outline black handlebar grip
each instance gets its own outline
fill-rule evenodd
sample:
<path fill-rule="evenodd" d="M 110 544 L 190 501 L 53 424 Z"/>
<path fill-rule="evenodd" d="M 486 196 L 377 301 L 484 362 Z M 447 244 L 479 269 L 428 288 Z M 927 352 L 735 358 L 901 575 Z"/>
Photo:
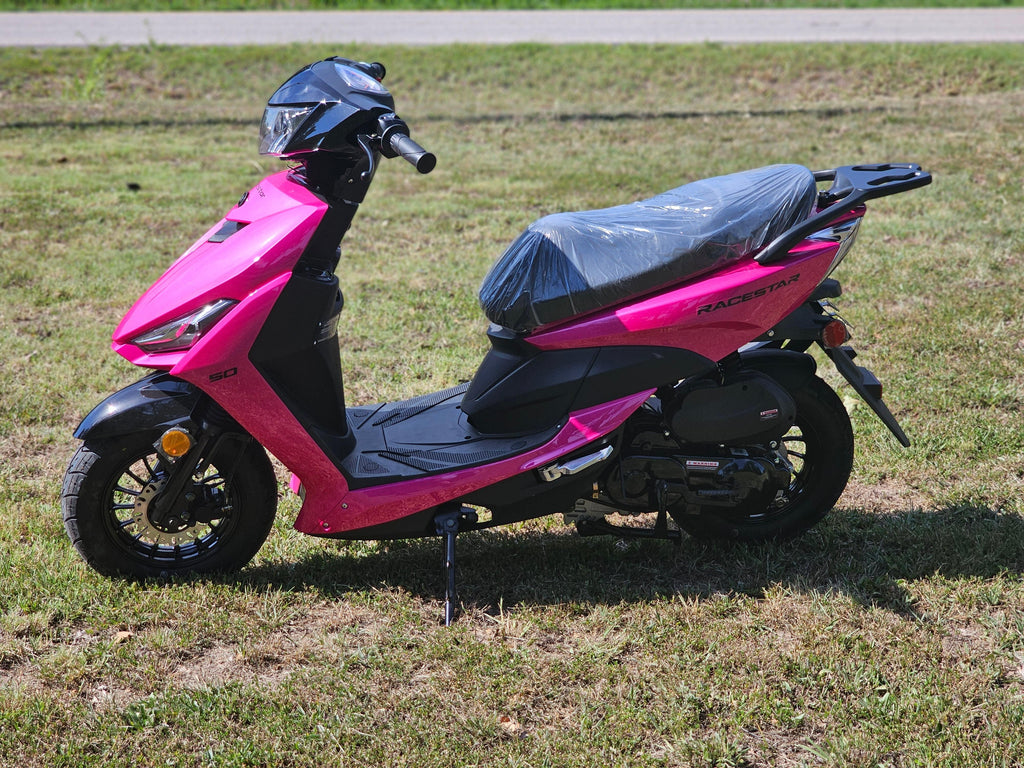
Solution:
<path fill-rule="evenodd" d="M 425 149 L 407 135 L 400 133 L 394 133 L 389 140 L 392 150 L 413 165 L 420 174 L 427 174 L 434 169 L 437 161 L 436 156 Z"/>

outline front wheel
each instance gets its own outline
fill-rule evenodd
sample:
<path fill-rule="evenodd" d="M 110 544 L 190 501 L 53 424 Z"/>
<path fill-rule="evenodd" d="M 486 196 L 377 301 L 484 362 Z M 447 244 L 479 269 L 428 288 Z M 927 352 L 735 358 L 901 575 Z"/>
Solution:
<path fill-rule="evenodd" d="M 183 505 L 169 521 L 155 514 L 159 498 L 168 481 L 170 467 L 162 461 L 153 446 L 156 434 L 135 434 L 108 440 L 86 442 L 75 453 L 65 474 L 62 492 L 62 510 L 66 532 L 79 553 L 93 568 L 103 574 L 141 577 L 236 571 L 246 564 L 257 552 L 268 535 L 276 513 L 277 493 L 273 469 L 263 449 L 246 435 L 225 435 L 204 455 L 182 491 Z"/>
<path fill-rule="evenodd" d="M 814 525 L 833 507 L 845 488 L 852 468 L 854 445 L 851 423 L 841 400 L 827 383 L 815 376 L 801 390 L 790 393 L 796 403 L 796 424 L 782 439 L 782 446 L 792 467 L 790 483 L 766 507 L 763 503 L 741 505 L 732 509 L 705 507 L 696 515 L 677 512 L 672 517 L 681 528 L 697 538 L 757 541 L 788 538 L 800 534 Z"/>

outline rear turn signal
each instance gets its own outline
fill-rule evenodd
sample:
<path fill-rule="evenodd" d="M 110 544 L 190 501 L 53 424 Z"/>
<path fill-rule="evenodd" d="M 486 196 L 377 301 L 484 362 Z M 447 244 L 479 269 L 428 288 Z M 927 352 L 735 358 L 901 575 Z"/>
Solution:
<path fill-rule="evenodd" d="M 850 335 L 847 326 L 841 320 L 833 319 L 821 330 L 821 342 L 823 346 L 829 349 L 840 347 L 850 339 Z"/>

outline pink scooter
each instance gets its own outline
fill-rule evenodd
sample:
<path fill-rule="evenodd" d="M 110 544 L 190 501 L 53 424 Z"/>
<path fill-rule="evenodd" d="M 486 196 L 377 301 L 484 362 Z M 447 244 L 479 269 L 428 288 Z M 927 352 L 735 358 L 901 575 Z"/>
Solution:
<path fill-rule="evenodd" d="M 447 623 L 455 616 L 455 534 L 560 512 L 583 534 L 679 539 L 682 531 L 698 537 L 756 540 L 796 535 L 822 519 L 843 492 L 853 461 L 853 431 L 841 400 L 817 374 L 808 348 L 818 343 L 847 380 L 904 445 L 910 444 L 881 398 L 881 386 L 871 372 L 854 364 L 847 327 L 829 303 L 841 290 L 829 276 L 853 245 L 868 200 L 926 185 L 931 176 L 912 164 L 849 166 L 816 173 L 795 165 L 774 166 L 691 183 L 642 202 L 602 210 L 550 215 L 531 224 L 494 265 L 479 291 L 492 345 L 470 383 L 401 402 L 353 406 L 345 404 L 336 327 L 343 302 L 336 274 L 340 245 L 382 159 L 401 156 L 426 174 L 436 159 L 412 140 L 383 84 L 384 66 L 331 58 L 300 70 L 273 95 L 263 117 L 260 152 L 292 160 L 294 165 L 259 182 L 137 301 L 114 332 L 113 350 L 135 364 L 156 371 L 97 405 L 74 433 L 83 441 L 64 476 L 62 503 L 66 532 L 87 562 L 102 573 L 135 576 L 238 570 L 258 552 L 274 520 L 278 487 L 265 448 L 293 472 L 292 488 L 304 498 L 294 528 L 310 535 L 359 539 L 444 536 Z M 649 515 L 648 524 L 614 524 L 617 517 Z"/>

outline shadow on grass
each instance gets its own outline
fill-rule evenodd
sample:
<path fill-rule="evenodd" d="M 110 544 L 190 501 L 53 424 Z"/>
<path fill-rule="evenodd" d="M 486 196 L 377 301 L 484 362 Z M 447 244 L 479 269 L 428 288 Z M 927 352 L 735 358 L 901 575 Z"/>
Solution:
<path fill-rule="evenodd" d="M 938 511 L 877 514 L 854 510 L 836 510 L 812 531 L 793 541 L 759 545 L 706 543 L 685 537 L 679 547 L 666 542 L 623 541 L 610 537 L 580 538 L 573 530 L 504 532 L 499 529 L 460 535 L 457 550 L 460 600 L 483 610 L 521 606 L 574 603 L 615 604 L 675 596 L 698 597 L 740 593 L 760 597 L 770 587 L 779 586 L 801 592 L 840 592 L 865 605 L 882 607 L 913 619 L 915 615 L 912 597 L 899 582 L 938 575 L 948 578 L 988 578 L 1003 572 L 1024 572 L 1024 517 L 972 506 L 957 506 Z M 368 550 L 362 545 L 326 546 L 295 561 L 249 567 L 239 579 L 244 584 L 288 590 L 312 590 L 330 598 L 372 588 L 395 588 L 428 598 L 443 597 L 442 540 L 434 538 L 382 543 Z"/>

